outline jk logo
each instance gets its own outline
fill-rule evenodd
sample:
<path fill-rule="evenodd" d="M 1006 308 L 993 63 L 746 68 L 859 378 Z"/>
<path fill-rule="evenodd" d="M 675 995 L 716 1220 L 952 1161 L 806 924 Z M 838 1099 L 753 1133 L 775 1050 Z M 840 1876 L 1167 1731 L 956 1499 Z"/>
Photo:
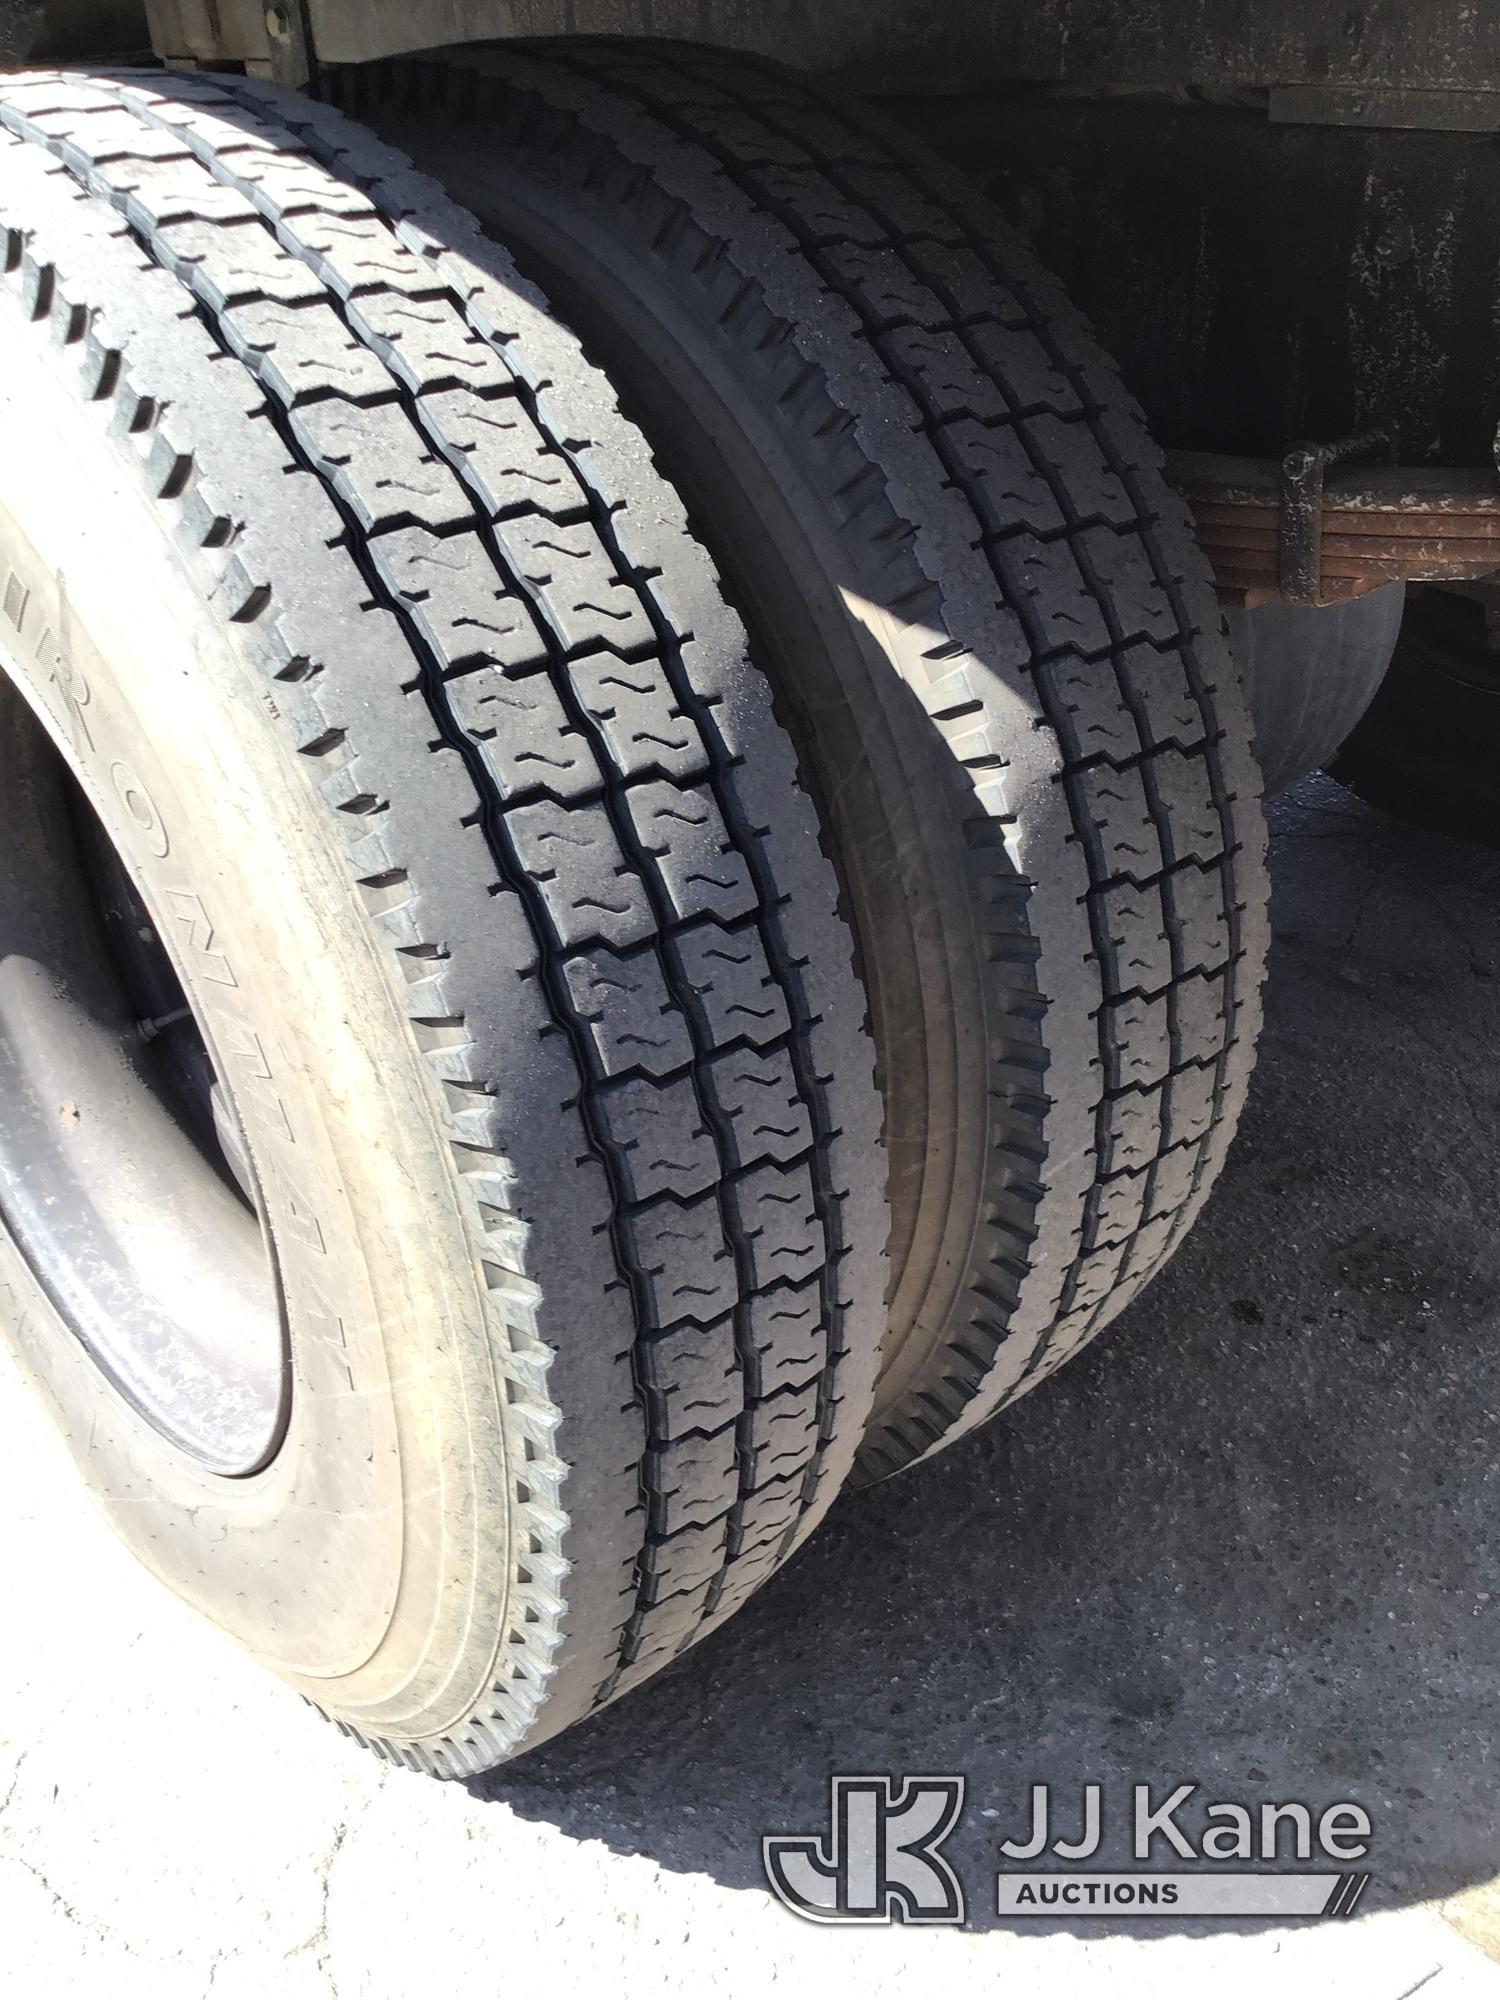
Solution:
<path fill-rule="evenodd" d="M 831 1781 L 830 1830 L 826 1838 L 804 1835 L 766 1835 L 762 1841 L 763 1866 L 770 1888 L 787 1907 L 807 1919 L 828 1924 L 963 1923 L 965 1909 L 962 1888 L 949 1863 L 937 1852 L 959 1818 L 965 1790 L 963 1777 L 915 1777 L 897 1781 L 885 1776 L 834 1776 Z"/>

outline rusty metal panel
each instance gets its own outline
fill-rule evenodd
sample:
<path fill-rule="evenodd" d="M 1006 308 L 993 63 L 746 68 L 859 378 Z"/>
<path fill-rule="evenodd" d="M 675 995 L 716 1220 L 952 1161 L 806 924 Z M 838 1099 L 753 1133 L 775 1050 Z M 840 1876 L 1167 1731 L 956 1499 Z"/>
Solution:
<path fill-rule="evenodd" d="M 1262 110 L 1021 92 L 950 99 L 887 99 L 887 106 L 974 174 L 1031 240 L 1096 326 L 1165 445 L 1278 458 L 1294 440 L 1393 427 L 1402 462 L 1490 465 L 1500 416 L 1496 329 L 1500 324 L 1500 156 L 1489 134 L 1269 123 Z"/>
<path fill-rule="evenodd" d="M 286 48 L 300 42 L 304 15 L 322 61 L 350 62 L 454 43 L 556 34 L 672 37 L 769 54 L 876 89 L 966 90 L 1003 80 L 1047 82 L 1085 89 L 1196 85 L 1274 90 L 1280 116 L 1436 122 L 1470 118 L 1489 130 L 1485 94 L 1500 87 L 1500 8 L 1451 0 L 1148 0 L 286 0 L 285 7 L 254 0 L 0 0 L 0 54 L 7 58 L 139 45 L 145 37 L 118 31 L 119 18 L 151 16 L 153 47 L 168 60 L 286 67 Z M 266 16 L 285 16 L 290 32 L 267 32 Z M 105 35 L 89 25 L 102 16 L 110 21 Z"/>
<path fill-rule="evenodd" d="M 876 87 L 941 88 L 1009 78 L 1086 85 L 1380 86 L 1389 89 L 1469 91 L 1500 79 L 1500 8 L 1451 0 L 1138 0 L 307 0 L 316 56 L 324 62 L 356 62 L 425 47 L 509 37 L 568 34 L 674 37 L 779 56 L 797 66 L 852 74 Z"/>
<path fill-rule="evenodd" d="M 1474 132 L 1500 131 L 1500 89 L 1487 88 L 1442 90 L 1290 84 L 1270 88 L 1267 101 L 1268 115 L 1272 123 L 1362 126 L 1375 129 Z"/>

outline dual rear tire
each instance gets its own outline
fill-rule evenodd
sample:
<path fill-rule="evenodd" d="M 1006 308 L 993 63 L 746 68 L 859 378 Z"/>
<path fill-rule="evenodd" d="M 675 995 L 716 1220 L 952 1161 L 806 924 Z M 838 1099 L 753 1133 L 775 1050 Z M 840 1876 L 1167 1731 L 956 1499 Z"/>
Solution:
<path fill-rule="evenodd" d="M 674 47 L 561 43 L 532 56 L 506 47 L 347 73 L 336 85 L 350 108 L 437 173 L 576 324 L 647 435 L 740 605 L 830 834 L 867 988 L 886 1114 L 892 1261 L 889 1324 L 860 1473 L 879 1478 L 961 1435 L 1049 1373 L 1110 1320 L 1173 1251 L 1212 1185 L 1240 1109 L 1254 1051 L 1266 938 L 1260 790 L 1245 707 L 1207 574 L 1136 411 L 1078 315 L 973 189 L 910 140 L 775 68 Z"/>
<path fill-rule="evenodd" d="M 1216 1175 L 1249 1074 L 1265 936 L 1261 836 L 1248 725 L 1202 567 L 1135 413 L 1069 307 L 971 192 L 873 120 L 774 71 L 615 44 L 350 74 L 350 102 L 435 168 L 480 220 L 337 111 L 232 78 L 32 76 L 0 83 L 0 602 L 15 840 L 0 900 L 0 1049 L 17 1107 L 0 1124 L 4 1281 L 14 1345 L 119 1531 L 151 1567 L 363 1740 L 418 1768 L 463 1775 L 528 1747 L 632 1686 L 724 1618 L 801 1542 L 852 1472 L 875 1478 L 960 1435 L 1076 1351 L 1170 1254 Z M 115 1147 L 118 1215 L 125 1303 L 89 1317 L 102 1238 L 24 1222 L 42 1140 L 81 1189 Z M 234 1342 L 181 1275 L 211 1212 L 255 1301 L 253 1341 Z M 90 932 L 45 917 L 29 852 L 72 894 L 97 854 Z M 152 1192 L 168 1142 L 185 1196 Z"/>

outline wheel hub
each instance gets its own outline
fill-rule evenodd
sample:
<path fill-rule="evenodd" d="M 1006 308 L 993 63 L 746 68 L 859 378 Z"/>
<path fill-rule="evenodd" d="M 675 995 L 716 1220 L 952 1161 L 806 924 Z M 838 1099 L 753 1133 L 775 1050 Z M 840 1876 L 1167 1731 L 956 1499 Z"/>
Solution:
<path fill-rule="evenodd" d="M 13 686 L 0 681 L 0 721 L 8 852 L 0 865 L 0 1212 L 35 1279 L 95 1363 L 164 1437 L 217 1473 L 242 1476 L 268 1462 L 284 1433 L 290 1397 L 288 1354 L 275 1253 L 262 1219 L 253 1154 L 211 1039 L 135 875 L 65 762 Z"/>

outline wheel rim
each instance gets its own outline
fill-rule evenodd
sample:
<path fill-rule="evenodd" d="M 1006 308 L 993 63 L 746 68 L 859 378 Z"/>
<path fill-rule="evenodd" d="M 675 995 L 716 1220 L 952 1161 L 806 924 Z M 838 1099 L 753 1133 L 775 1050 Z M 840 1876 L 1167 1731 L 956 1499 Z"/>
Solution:
<path fill-rule="evenodd" d="M 68 764 L 10 683 L 0 679 L 1 792 L 8 824 L 0 877 L 0 1214 L 35 1281 L 95 1364 L 160 1435 L 213 1471 L 236 1477 L 264 1467 L 284 1436 L 290 1406 L 290 1368 L 280 1282 L 251 1150 L 209 1022 L 191 995 L 145 886 L 92 807 Z"/>

